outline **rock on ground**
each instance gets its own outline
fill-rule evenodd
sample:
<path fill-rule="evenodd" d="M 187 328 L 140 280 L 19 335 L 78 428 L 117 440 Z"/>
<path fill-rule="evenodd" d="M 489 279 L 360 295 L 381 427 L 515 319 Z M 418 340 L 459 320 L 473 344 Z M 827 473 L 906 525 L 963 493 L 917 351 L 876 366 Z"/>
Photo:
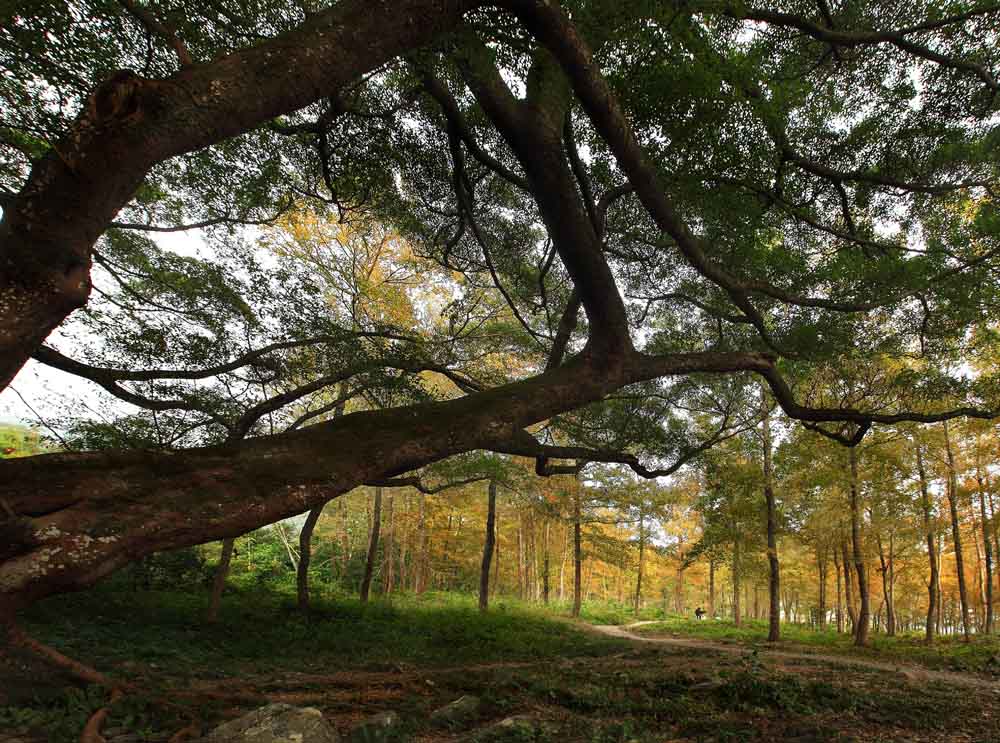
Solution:
<path fill-rule="evenodd" d="M 340 737 L 318 709 L 297 707 L 278 703 L 262 707 L 216 728 L 205 737 L 198 739 L 197 743 L 340 743 Z"/>
<path fill-rule="evenodd" d="M 350 736 L 350 743 L 393 743 L 404 740 L 405 736 L 402 727 L 402 722 L 398 714 L 392 711 L 384 711 L 371 716 L 354 729 Z"/>
<path fill-rule="evenodd" d="M 452 728 L 463 727 L 478 715 L 481 705 L 479 697 L 469 695 L 465 695 L 448 704 L 434 711 L 430 717 L 431 723 L 439 727 L 448 727 Z"/>

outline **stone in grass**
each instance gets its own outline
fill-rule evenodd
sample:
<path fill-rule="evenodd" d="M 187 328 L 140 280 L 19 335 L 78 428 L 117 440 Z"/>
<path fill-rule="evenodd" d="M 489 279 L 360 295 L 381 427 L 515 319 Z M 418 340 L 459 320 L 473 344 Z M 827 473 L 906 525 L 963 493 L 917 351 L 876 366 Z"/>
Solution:
<path fill-rule="evenodd" d="M 545 724 L 527 715 L 519 715 L 506 718 L 499 722 L 477 731 L 472 737 L 468 739 L 469 743 L 510 743 L 541 740 L 547 739 L 553 731 Z"/>
<path fill-rule="evenodd" d="M 402 728 L 402 721 L 398 714 L 392 711 L 383 711 L 368 718 L 355 728 L 349 736 L 350 743 L 394 743 L 405 740 L 407 736 Z"/>
<path fill-rule="evenodd" d="M 478 716 L 481 705 L 480 699 L 472 695 L 465 695 L 434 711 L 430 717 L 431 723 L 437 727 L 450 728 L 460 728 L 466 726 Z"/>
<path fill-rule="evenodd" d="M 219 726 L 203 738 L 198 739 L 197 743 L 341 743 L 336 731 L 325 719 L 319 709 L 295 707 L 287 704 L 276 703 L 265 706 Z"/>

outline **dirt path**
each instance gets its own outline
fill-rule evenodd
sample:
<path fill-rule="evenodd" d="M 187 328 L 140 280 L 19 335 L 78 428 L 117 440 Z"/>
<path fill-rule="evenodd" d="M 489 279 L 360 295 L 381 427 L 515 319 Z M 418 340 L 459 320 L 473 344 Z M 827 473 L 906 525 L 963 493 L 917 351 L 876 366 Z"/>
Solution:
<path fill-rule="evenodd" d="M 831 664 L 866 668 L 900 674 L 910 681 L 938 681 L 949 684 L 967 686 L 993 690 L 1000 694 L 1000 683 L 969 674 L 955 672 L 934 670 L 915 665 L 845 656 L 773 649 L 756 645 L 762 655 L 776 659 L 817 661 Z M 643 621 L 623 626 L 609 625 L 590 625 L 591 629 L 606 636 L 629 640 L 634 642 L 700 649 L 733 654 L 743 654 L 749 647 L 742 644 L 729 644 L 700 639 L 656 636 L 642 636 L 630 632 L 630 628 L 657 623 L 653 621 Z"/>

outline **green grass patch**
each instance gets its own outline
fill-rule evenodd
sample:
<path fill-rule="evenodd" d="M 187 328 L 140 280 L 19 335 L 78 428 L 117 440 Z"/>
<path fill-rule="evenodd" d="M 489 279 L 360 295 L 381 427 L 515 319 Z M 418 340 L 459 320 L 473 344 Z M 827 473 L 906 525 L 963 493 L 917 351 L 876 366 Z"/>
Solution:
<path fill-rule="evenodd" d="M 592 655 L 623 647 L 622 642 L 592 635 L 514 602 L 496 601 L 487 614 L 479 613 L 473 596 L 428 593 L 418 597 L 403 595 L 362 605 L 356 598 L 327 596 L 313 601 L 313 610 L 306 615 L 296 610 L 292 593 L 270 591 L 236 592 L 226 595 L 218 624 L 205 624 L 207 597 L 204 592 L 102 590 L 56 597 L 34 607 L 27 618 L 27 627 L 37 638 L 99 668 L 111 670 L 122 663 L 139 663 L 174 675 L 291 669 L 321 672 L 350 669 L 377 669 L 409 665 L 442 666 Z"/>

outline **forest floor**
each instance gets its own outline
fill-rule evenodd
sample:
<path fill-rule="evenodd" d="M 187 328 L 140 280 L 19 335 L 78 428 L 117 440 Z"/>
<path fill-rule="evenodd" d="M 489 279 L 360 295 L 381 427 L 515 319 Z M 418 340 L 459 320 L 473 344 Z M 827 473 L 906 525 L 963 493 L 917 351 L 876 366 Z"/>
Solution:
<path fill-rule="evenodd" d="M 295 611 L 287 594 L 236 594 L 228 597 L 218 625 L 203 624 L 204 596 L 174 592 L 96 591 L 44 601 L 25 619 L 26 630 L 39 639 L 131 686 L 133 690 L 113 706 L 104 729 L 110 743 L 164 741 L 194 718 L 205 728 L 272 701 L 318 707 L 343 734 L 374 713 L 394 710 L 402 720 L 401 732 L 414 742 L 559 741 L 563 743 L 690 743 L 701 741 L 885 742 L 890 741 L 1000 741 L 1000 685 L 961 685 L 941 676 L 919 677 L 891 668 L 844 664 L 844 658 L 785 652 L 778 654 L 702 640 L 648 642 L 627 628 L 599 631 L 505 600 L 495 601 L 488 615 L 476 611 L 473 597 L 429 595 L 419 598 L 404 596 L 363 606 L 353 599 L 329 597 L 319 601 L 308 616 Z M 11 653 L 0 661 L 0 741 L 76 741 L 88 715 L 107 701 L 106 691 L 96 687 L 81 688 L 65 677 Z M 452 728 L 434 726 L 430 713 L 465 694 L 480 698 L 477 710 Z M 512 717 L 520 724 L 501 728 L 495 723 Z M 591 608 L 585 615 L 593 620 L 602 613 Z"/>

